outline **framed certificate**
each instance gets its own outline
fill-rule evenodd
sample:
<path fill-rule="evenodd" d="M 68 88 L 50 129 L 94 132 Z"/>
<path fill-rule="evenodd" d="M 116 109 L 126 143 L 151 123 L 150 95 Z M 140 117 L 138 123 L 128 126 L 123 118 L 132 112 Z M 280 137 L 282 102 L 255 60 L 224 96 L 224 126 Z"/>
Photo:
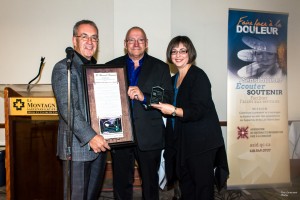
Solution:
<path fill-rule="evenodd" d="M 100 64 L 95 65 L 83 65 L 83 72 L 85 97 L 87 108 L 87 116 L 92 128 L 106 139 L 111 147 L 116 147 L 126 145 L 134 144 L 134 129 L 132 121 L 131 107 L 131 103 L 127 93 L 128 88 L 127 79 L 127 74 L 125 66 L 115 66 Z"/>

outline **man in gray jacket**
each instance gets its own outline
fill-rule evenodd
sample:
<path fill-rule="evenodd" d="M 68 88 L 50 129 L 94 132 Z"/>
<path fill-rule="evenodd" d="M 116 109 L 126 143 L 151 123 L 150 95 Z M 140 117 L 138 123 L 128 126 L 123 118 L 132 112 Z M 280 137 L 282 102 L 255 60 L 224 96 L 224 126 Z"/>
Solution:
<path fill-rule="evenodd" d="M 95 64 L 97 62 L 93 56 L 97 50 L 98 44 L 98 28 L 94 22 L 87 20 L 83 20 L 78 22 L 74 25 L 72 42 L 75 49 L 71 66 L 71 105 L 72 143 L 71 147 L 72 151 L 71 170 L 71 199 L 82 200 L 95 200 L 99 198 L 105 168 L 106 154 L 105 150 L 110 149 L 108 144 L 103 137 L 95 132 L 91 127 L 87 120 L 83 86 L 82 69 L 82 64 Z M 57 147 L 57 153 L 60 159 L 63 160 L 64 172 L 64 199 L 68 197 L 67 178 L 66 174 L 69 172 L 66 169 L 68 154 L 67 150 L 68 132 L 68 84 L 67 59 L 65 58 L 57 63 L 54 67 L 52 74 L 52 85 L 57 103 L 59 115 L 59 125 Z"/>

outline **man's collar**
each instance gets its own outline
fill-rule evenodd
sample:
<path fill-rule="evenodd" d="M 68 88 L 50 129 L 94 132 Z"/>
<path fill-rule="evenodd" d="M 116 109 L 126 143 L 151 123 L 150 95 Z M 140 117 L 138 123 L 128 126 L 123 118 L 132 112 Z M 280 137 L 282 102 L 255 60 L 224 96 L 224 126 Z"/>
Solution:
<path fill-rule="evenodd" d="M 139 61 L 140 64 L 142 64 L 145 59 L 145 58 L 149 55 L 145 52 L 143 56 Z M 129 57 L 128 53 L 127 52 L 126 56 L 126 60 L 132 62 L 134 61 Z"/>
<path fill-rule="evenodd" d="M 73 51 L 76 53 L 83 63 L 84 64 L 96 64 L 97 62 L 97 60 L 93 57 L 92 56 L 91 60 L 89 60 L 84 57 L 76 51 Z"/>

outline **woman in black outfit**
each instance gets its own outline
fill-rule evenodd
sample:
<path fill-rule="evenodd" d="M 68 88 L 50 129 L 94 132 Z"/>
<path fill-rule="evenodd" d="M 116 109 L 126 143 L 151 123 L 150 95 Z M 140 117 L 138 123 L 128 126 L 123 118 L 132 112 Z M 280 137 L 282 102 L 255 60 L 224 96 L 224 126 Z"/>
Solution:
<path fill-rule="evenodd" d="M 174 100 L 173 105 L 164 103 L 155 104 L 151 105 L 165 114 L 170 116 L 167 121 L 166 147 L 165 152 L 166 172 L 168 181 L 172 182 L 178 178 L 180 188 L 182 195 L 182 199 L 191 200 L 207 200 L 214 199 L 214 191 L 215 169 L 217 164 L 223 163 L 223 168 L 228 171 L 227 161 L 221 129 L 218 117 L 212 97 L 211 90 L 211 85 L 209 79 L 204 71 L 193 64 L 197 55 L 194 46 L 189 38 L 185 36 L 177 36 L 170 41 L 167 50 L 167 60 L 176 66 L 179 71 L 172 78 L 174 89 Z"/>

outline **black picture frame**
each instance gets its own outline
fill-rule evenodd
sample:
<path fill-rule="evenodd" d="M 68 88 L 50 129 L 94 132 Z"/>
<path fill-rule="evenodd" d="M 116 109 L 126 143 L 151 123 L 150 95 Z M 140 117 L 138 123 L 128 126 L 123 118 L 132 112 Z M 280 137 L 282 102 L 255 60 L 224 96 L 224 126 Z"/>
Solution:
<path fill-rule="evenodd" d="M 127 72 L 125 66 L 121 66 L 102 64 L 96 64 L 92 65 L 83 65 L 83 73 L 84 89 L 86 109 L 87 118 L 91 126 L 95 131 L 97 133 L 102 135 L 107 141 L 111 147 L 118 147 L 130 145 L 135 145 L 135 139 L 134 126 L 132 122 L 131 102 L 127 94 L 128 86 Z M 98 86 L 102 87 L 107 89 L 108 93 L 110 92 L 109 84 L 106 82 L 96 82 L 96 77 L 108 74 L 113 74 L 114 80 L 117 79 L 117 84 L 113 83 L 114 87 L 119 87 L 120 96 L 120 102 L 116 102 L 112 105 L 110 105 L 109 96 L 103 95 L 103 98 L 108 99 L 107 103 L 104 103 L 105 107 L 105 110 L 111 106 L 115 105 L 120 106 L 121 111 L 121 115 L 117 117 L 112 117 L 108 116 L 102 117 L 97 116 L 97 110 L 96 105 L 99 104 L 99 101 L 96 103 L 97 94 Z"/>

